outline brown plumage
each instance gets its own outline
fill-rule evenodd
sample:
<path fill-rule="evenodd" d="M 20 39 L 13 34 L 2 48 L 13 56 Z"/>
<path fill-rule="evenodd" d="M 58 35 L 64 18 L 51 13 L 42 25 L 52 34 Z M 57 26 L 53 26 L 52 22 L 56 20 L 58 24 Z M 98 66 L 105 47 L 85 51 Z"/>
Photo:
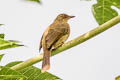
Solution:
<path fill-rule="evenodd" d="M 75 17 L 73 16 L 69 16 L 66 14 L 61 14 L 57 16 L 57 17 L 51 25 L 47 28 L 43 34 L 43 35 L 40 42 L 40 46 L 39 50 L 41 50 L 42 47 L 44 52 L 42 66 L 42 72 L 44 72 L 50 68 L 50 53 L 52 49 L 55 49 L 59 47 L 68 39 L 70 32 L 69 24 L 67 22 L 69 19 Z"/>

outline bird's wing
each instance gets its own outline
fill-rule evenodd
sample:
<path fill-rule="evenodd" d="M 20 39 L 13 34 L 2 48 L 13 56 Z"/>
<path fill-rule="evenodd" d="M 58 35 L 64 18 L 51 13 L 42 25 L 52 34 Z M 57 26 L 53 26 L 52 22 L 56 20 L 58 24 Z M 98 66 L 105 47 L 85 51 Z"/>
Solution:
<path fill-rule="evenodd" d="M 39 51 L 39 53 L 42 47 L 42 41 L 43 35 L 42 35 L 40 43 Z"/>
<path fill-rule="evenodd" d="M 46 41 L 47 48 L 50 49 L 54 43 L 62 37 L 65 33 L 63 33 L 67 31 L 65 31 L 66 29 L 64 27 L 63 28 L 59 28 L 51 29 L 49 30 L 47 35 L 45 39 Z"/>

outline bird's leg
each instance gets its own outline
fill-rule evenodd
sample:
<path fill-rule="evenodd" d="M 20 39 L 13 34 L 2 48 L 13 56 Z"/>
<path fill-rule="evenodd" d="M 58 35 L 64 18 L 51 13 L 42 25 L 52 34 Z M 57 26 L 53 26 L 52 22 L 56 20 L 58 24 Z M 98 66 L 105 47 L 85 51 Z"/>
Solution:
<path fill-rule="evenodd" d="M 63 45 L 64 43 L 65 42 L 60 42 L 62 43 L 57 44 L 52 47 L 52 50 L 54 50 Z"/>

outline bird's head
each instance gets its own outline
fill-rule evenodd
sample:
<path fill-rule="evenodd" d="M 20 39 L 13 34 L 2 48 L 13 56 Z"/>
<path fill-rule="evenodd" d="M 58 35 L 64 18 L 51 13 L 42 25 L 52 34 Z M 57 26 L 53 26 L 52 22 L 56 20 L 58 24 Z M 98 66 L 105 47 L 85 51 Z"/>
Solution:
<path fill-rule="evenodd" d="M 70 16 L 66 14 L 59 14 L 55 20 L 55 21 L 66 22 L 70 19 L 76 16 Z"/>

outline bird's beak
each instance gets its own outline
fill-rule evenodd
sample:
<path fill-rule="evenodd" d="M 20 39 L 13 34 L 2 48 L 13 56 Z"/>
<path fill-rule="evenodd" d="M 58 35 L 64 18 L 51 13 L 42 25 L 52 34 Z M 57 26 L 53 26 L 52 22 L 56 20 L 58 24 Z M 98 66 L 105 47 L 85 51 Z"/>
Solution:
<path fill-rule="evenodd" d="M 70 18 L 74 18 L 76 16 L 70 16 Z"/>

